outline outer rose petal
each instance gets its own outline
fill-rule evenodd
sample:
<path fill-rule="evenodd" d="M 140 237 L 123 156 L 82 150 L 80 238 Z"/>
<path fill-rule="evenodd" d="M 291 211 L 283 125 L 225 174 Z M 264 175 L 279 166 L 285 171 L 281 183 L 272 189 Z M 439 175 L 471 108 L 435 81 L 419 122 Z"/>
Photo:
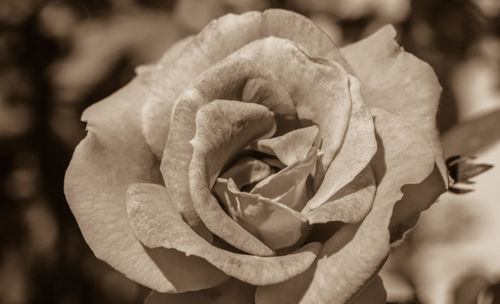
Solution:
<path fill-rule="evenodd" d="M 417 128 L 428 142 L 432 143 L 438 168 L 447 187 L 448 179 L 447 170 L 443 160 L 441 144 L 436 126 L 436 115 L 441 89 L 437 78 L 431 67 L 411 54 L 407 53 L 398 45 L 394 39 L 398 34 L 392 25 L 386 25 L 377 32 L 369 37 L 340 49 L 362 83 L 362 93 L 366 104 L 371 108 L 375 107 L 380 108 L 403 117 Z"/>
<path fill-rule="evenodd" d="M 477 156 L 473 163 L 493 164 L 493 168 L 473 178 L 474 185 L 470 187 L 475 191 L 458 195 L 447 191 L 440 199 L 440 202 L 424 213 L 411 238 L 412 254 L 406 254 L 404 258 L 407 276 L 415 287 L 419 298 L 426 303 L 456 303 L 456 288 L 465 278 L 476 276 L 486 279 L 491 283 L 498 282 L 500 275 L 500 261 L 497 256 L 500 249 L 500 222 L 497 217 L 500 212 L 500 190 L 498 186 L 500 178 L 500 110 L 479 117 L 459 124 L 443 135 L 444 152 L 447 157 L 454 155 L 468 155 Z"/>
<path fill-rule="evenodd" d="M 154 94 L 145 85 L 145 76 L 141 71 L 145 67 L 138 67 L 139 76 L 126 86 L 109 97 L 89 107 L 82 115 L 82 121 L 88 121 L 88 134 L 77 147 L 66 173 L 64 191 L 69 205 L 77 221 L 86 241 L 97 257 L 103 260 L 132 279 L 153 289 L 170 292 L 175 290 L 159 268 L 157 260 L 163 260 L 167 257 L 163 254 L 148 255 L 133 234 L 124 215 L 126 215 L 125 203 L 125 190 L 129 183 L 145 181 L 161 183 L 161 175 L 158 169 L 158 162 L 151 158 L 152 154 L 141 133 L 141 120 L 136 113 L 140 113 L 147 99 L 154 98 Z M 186 41 L 182 40 L 173 45 L 163 56 L 162 62 L 177 57 Z"/>
<path fill-rule="evenodd" d="M 390 250 L 390 236 L 388 228 L 394 205 L 402 196 L 401 187 L 408 184 L 418 183 L 425 179 L 432 171 L 434 164 L 434 152 L 425 139 L 411 126 L 405 120 L 377 108 L 373 113 L 375 117 L 375 126 L 379 139 L 379 148 L 371 164 L 377 183 L 377 190 L 372 209 L 360 224 L 346 224 L 325 243 L 318 257 L 316 265 L 304 273 L 283 283 L 271 286 L 259 287 L 256 294 L 256 303 L 345 303 L 377 272 Z"/>
<path fill-rule="evenodd" d="M 312 22 L 303 16 L 292 12 L 278 9 L 273 9 L 263 12 L 251 12 L 240 15 L 234 15 L 230 14 L 213 21 L 187 43 L 177 59 L 169 65 L 163 65 L 149 77 L 148 85 L 162 98 L 153 99 L 147 103 L 143 110 L 143 129 L 145 137 L 157 157 L 161 158 L 169 128 L 169 120 L 164 118 L 170 116 L 174 102 L 182 91 L 202 72 L 242 47 L 253 41 L 267 37 L 272 36 L 288 39 L 300 45 L 306 49 L 310 56 L 329 59 L 340 63 L 346 67 L 345 60 L 328 36 Z"/>
<path fill-rule="evenodd" d="M 500 140 L 496 144 L 478 153 L 476 162 L 495 164 L 493 168 L 474 178 L 474 191 L 466 194 L 457 195 L 449 192 L 444 194 L 438 203 L 424 214 L 413 234 L 412 243 L 414 249 L 408 259 L 409 277 L 414 285 L 419 298 L 428 303 L 450 304 L 457 302 L 453 298 L 453 293 L 458 284 L 466 277 L 474 275 L 485 278 L 491 283 L 498 282 L 500 275 L 500 261 L 497 256 L 500 249 L 499 233 L 500 229 L 500 220 L 498 222 L 500 189 L 498 183 L 500 176 Z"/>
<path fill-rule="evenodd" d="M 150 92 L 136 79 L 111 96 L 87 109 L 81 119 L 87 122 L 88 134 L 77 147 L 65 176 L 65 194 L 69 205 L 89 246 L 97 257 L 103 260 L 132 279 L 153 289 L 164 291 L 175 291 L 176 289 L 165 276 L 155 260 L 164 259 L 166 255 L 159 253 L 154 257 L 149 255 L 133 234 L 131 230 L 126 216 L 125 193 L 128 184 L 138 182 L 149 182 L 162 183 L 158 168 L 159 165 L 142 136 L 138 113 L 144 102 L 144 97 Z M 213 283 L 208 282 L 205 287 Z"/>
<path fill-rule="evenodd" d="M 127 198 L 127 211 L 132 228 L 138 237 L 145 246 L 152 248 L 162 247 L 169 248 L 174 248 L 187 254 L 201 257 L 230 276 L 253 285 L 265 285 L 278 283 L 300 274 L 310 267 L 315 259 L 320 247 L 320 243 L 310 243 L 295 251 L 285 256 L 261 257 L 230 252 L 213 246 L 193 231 L 182 219 L 170 201 L 164 187 L 153 184 L 135 184 L 131 190 L 134 195 Z"/>
<path fill-rule="evenodd" d="M 254 298 L 255 286 L 250 285 L 234 279 L 230 279 L 225 283 L 210 289 L 184 293 L 180 294 L 169 294 L 153 292 L 145 299 L 145 304 L 254 304 Z"/>

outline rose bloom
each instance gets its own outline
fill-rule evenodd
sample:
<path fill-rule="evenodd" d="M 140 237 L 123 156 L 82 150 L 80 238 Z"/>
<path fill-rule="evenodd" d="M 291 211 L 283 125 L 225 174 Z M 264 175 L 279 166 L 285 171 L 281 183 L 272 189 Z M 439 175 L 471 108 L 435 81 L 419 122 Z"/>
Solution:
<path fill-rule="evenodd" d="M 178 42 L 155 64 L 139 68 L 137 77 L 116 93 L 88 108 L 81 118 L 87 122 L 87 135 L 76 148 L 64 180 L 67 200 L 85 238 L 95 255 L 133 280 L 154 290 L 146 302 L 153 303 L 385 303 L 385 293 L 377 272 L 388 256 L 391 245 L 415 224 L 421 211 L 429 207 L 447 187 L 447 173 L 435 124 L 436 112 L 441 89 L 431 66 L 402 50 L 394 40 L 396 33 L 392 26 L 386 26 L 367 38 L 339 50 L 322 31 L 305 17 L 282 9 L 236 15 L 228 15 L 212 22 L 198 34 Z"/>

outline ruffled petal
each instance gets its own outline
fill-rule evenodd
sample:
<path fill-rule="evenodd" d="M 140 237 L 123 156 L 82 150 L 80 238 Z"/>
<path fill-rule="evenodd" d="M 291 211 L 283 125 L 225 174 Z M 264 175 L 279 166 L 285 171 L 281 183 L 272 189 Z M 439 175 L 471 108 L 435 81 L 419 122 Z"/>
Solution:
<path fill-rule="evenodd" d="M 368 109 L 364 104 L 363 100 L 360 94 L 360 82 L 355 78 L 349 75 L 349 81 L 350 96 L 352 100 L 352 107 L 350 115 L 349 124 L 343 143 L 338 153 L 326 172 L 322 181 L 314 196 L 310 199 L 303 212 L 307 212 L 311 209 L 317 208 L 330 199 L 335 193 L 354 179 L 368 164 L 377 150 L 377 145 L 372 117 Z"/>
<path fill-rule="evenodd" d="M 233 219 L 248 231 L 258 238 L 273 250 L 288 248 L 304 240 L 309 230 L 309 226 L 305 217 L 298 212 L 282 204 L 273 201 L 265 197 L 258 195 L 239 191 L 235 183 L 231 180 L 219 178 L 214 188 L 215 192 Z"/>
<path fill-rule="evenodd" d="M 236 304 L 254 304 L 254 295 L 256 287 L 231 278 L 225 283 L 210 289 L 184 293 L 180 294 L 170 294 L 153 292 L 145 299 L 145 304 Z"/>
<path fill-rule="evenodd" d="M 369 37 L 340 49 L 353 69 L 355 74 L 362 81 L 362 91 L 366 104 L 371 108 L 376 107 L 398 115 L 412 123 L 432 146 L 434 150 L 436 162 L 446 186 L 448 185 L 448 179 L 447 170 L 443 160 L 442 150 L 438 132 L 436 126 L 436 116 L 441 90 L 438 80 L 431 66 L 405 51 L 395 40 L 397 33 L 392 25 L 386 25 Z"/>
<path fill-rule="evenodd" d="M 382 110 L 376 109 L 372 111 L 379 142 L 377 153 L 371 163 L 377 184 L 377 190 L 372 209 L 360 224 L 346 224 L 327 241 L 323 246 L 315 266 L 311 270 L 288 281 L 271 286 L 259 287 L 256 293 L 256 303 L 343 303 L 349 300 L 379 270 L 390 250 L 390 236 L 388 228 L 394 205 L 402 196 L 401 187 L 405 185 L 419 183 L 432 173 L 434 162 L 434 151 L 428 142 L 406 121 Z"/>
<path fill-rule="evenodd" d="M 376 190 L 375 182 L 371 168 L 368 165 L 354 180 L 343 188 L 333 196 L 330 200 L 319 207 L 314 209 L 306 215 L 310 224 L 315 224 L 326 223 L 336 221 L 340 221 L 344 223 L 356 223 L 361 221 L 371 209 Z"/>
<path fill-rule="evenodd" d="M 131 226 L 139 240 L 146 246 L 152 248 L 162 247 L 175 249 L 184 253 L 188 256 L 194 255 L 203 258 L 228 275 L 237 279 L 253 285 L 265 285 L 278 283 L 304 272 L 314 261 L 321 245 L 317 243 L 309 243 L 298 250 L 285 256 L 261 257 L 230 252 L 213 246 L 193 231 L 182 219 L 171 203 L 164 187 L 153 184 L 134 185 L 135 195 L 129 197 L 127 201 L 127 210 Z"/>
<path fill-rule="evenodd" d="M 150 100 L 143 109 L 143 129 L 145 137 L 157 157 L 161 158 L 166 141 L 170 121 L 164 117 L 169 117 L 172 111 L 173 103 L 184 89 L 201 73 L 218 62 L 252 41 L 271 36 L 279 37 L 291 40 L 305 48 L 312 57 L 325 58 L 341 63 L 345 60 L 328 36 L 312 22 L 305 17 L 293 12 L 279 9 L 273 9 L 262 12 L 251 12 L 240 15 L 229 14 L 211 22 L 197 35 L 188 41 L 174 62 L 159 67 L 158 71 L 151 75 L 148 85 L 161 97 Z"/>
<path fill-rule="evenodd" d="M 129 226 L 126 215 L 125 192 L 128 185 L 135 182 L 161 182 L 158 163 L 142 136 L 139 119 L 136 115 L 140 110 L 149 91 L 136 79 L 119 91 L 102 101 L 93 105 L 84 112 L 82 120 L 87 121 L 87 135 L 77 147 L 66 172 L 64 190 L 66 198 L 86 241 L 96 256 L 105 261 L 128 277 L 155 290 L 166 291 L 175 291 L 175 288 L 156 263 L 157 258 L 162 259 L 163 254 L 152 256 L 147 252 L 135 237 Z"/>
<path fill-rule="evenodd" d="M 252 194 L 259 195 L 281 203 L 295 210 L 300 211 L 304 207 L 310 196 L 311 188 L 311 183 L 310 179 L 314 174 L 317 162 L 321 159 L 322 153 L 312 146 L 304 159 L 287 167 L 273 175 L 271 175 L 260 182 L 249 192 Z"/>
<path fill-rule="evenodd" d="M 193 156 L 189 168 L 189 182 L 193 204 L 196 211 L 205 225 L 215 234 L 233 246 L 251 254 L 265 256 L 274 254 L 274 252 L 240 226 L 226 214 L 210 191 L 224 166 L 240 151 L 249 143 L 263 137 L 268 137 L 275 133 L 276 127 L 273 113 L 264 106 L 256 104 L 224 100 L 216 100 L 201 107 L 196 115 L 196 135 L 191 141 L 193 149 Z"/>

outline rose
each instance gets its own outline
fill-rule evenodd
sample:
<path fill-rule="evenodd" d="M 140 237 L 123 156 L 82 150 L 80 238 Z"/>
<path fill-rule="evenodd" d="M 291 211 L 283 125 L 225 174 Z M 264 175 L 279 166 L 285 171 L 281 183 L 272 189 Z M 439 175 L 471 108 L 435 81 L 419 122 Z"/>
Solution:
<path fill-rule="evenodd" d="M 196 36 L 187 38 L 173 46 L 157 64 L 139 70 L 138 77 L 118 92 L 87 109 L 81 118 L 87 122 L 88 134 L 77 147 L 65 178 L 66 197 L 87 242 L 97 256 L 132 279 L 164 294 L 152 294 L 150 301 L 164 299 L 174 303 L 189 301 L 239 303 L 242 298 L 259 303 L 339 303 L 364 297 L 362 292 L 381 289 L 376 273 L 388 254 L 391 242 L 400 239 L 403 232 L 414 225 L 420 211 L 428 207 L 445 188 L 447 175 L 435 126 L 435 117 L 440 88 L 432 68 L 403 50 L 394 42 L 395 30 L 387 25 L 369 38 L 338 50 L 321 30 L 301 15 L 281 10 L 269 10 L 223 17 L 211 23 Z"/>

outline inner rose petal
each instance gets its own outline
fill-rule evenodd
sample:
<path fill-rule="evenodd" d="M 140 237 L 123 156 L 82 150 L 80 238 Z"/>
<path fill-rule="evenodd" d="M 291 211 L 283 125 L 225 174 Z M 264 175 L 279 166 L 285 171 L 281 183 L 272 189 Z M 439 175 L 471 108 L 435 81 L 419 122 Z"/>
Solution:
<path fill-rule="evenodd" d="M 252 144 L 251 146 L 254 150 L 276 156 L 284 165 L 289 166 L 305 158 L 307 154 L 313 145 L 319 146 L 319 129 L 314 125 L 309 127 L 297 129 L 280 136 L 276 136 L 272 138 L 259 140 Z"/>
<path fill-rule="evenodd" d="M 236 185 L 238 189 L 241 189 L 242 187 L 256 183 L 276 172 L 269 164 L 256 158 L 250 157 L 243 157 L 235 162 L 227 171 L 225 171 L 221 177 L 227 179 L 232 179 Z"/>
<path fill-rule="evenodd" d="M 220 199 L 233 219 L 248 231 L 261 240 L 272 249 L 277 250 L 291 247 L 303 241 L 307 235 L 310 227 L 307 222 L 306 217 L 294 210 L 286 206 L 259 195 L 244 192 L 240 192 L 233 180 L 229 179 L 219 178 L 213 190 Z"/>
<path fill-rule="evenodd" d="M 310 177 L 314 176 L 316 164 L 321 152 L 314 147 L 311 147 L 308 153 L 302 160 L 291 165 L 282 170 L 277 173 L 266 178 L 260 182 L 252 189 L 250 193 L 259 195 L 281 203 L 297 211 L 301 211 L 308 201 L 312 185 L 311 182 Z"/>
<path fill-rule="evenodd" d="M 264 106 L 256 104 L 224 100 L 216 100 L 201 107 L 196 115 L 196 131 L 195 136 L 191 141 L 193 149 L 193 156 L 189 168 L 189 183 L 193 205 L 197 213 L 205 225 L 215 234 L 236 248 L 252 254 L 265 256 L 274 254 L 274 252 L 230 218 L 222 209 L 214 196 L 210 192 L 223 167 L 237 155 L 248 143 L 262 137 L 272 136 L 276 129 L 273 113 Z"/>

